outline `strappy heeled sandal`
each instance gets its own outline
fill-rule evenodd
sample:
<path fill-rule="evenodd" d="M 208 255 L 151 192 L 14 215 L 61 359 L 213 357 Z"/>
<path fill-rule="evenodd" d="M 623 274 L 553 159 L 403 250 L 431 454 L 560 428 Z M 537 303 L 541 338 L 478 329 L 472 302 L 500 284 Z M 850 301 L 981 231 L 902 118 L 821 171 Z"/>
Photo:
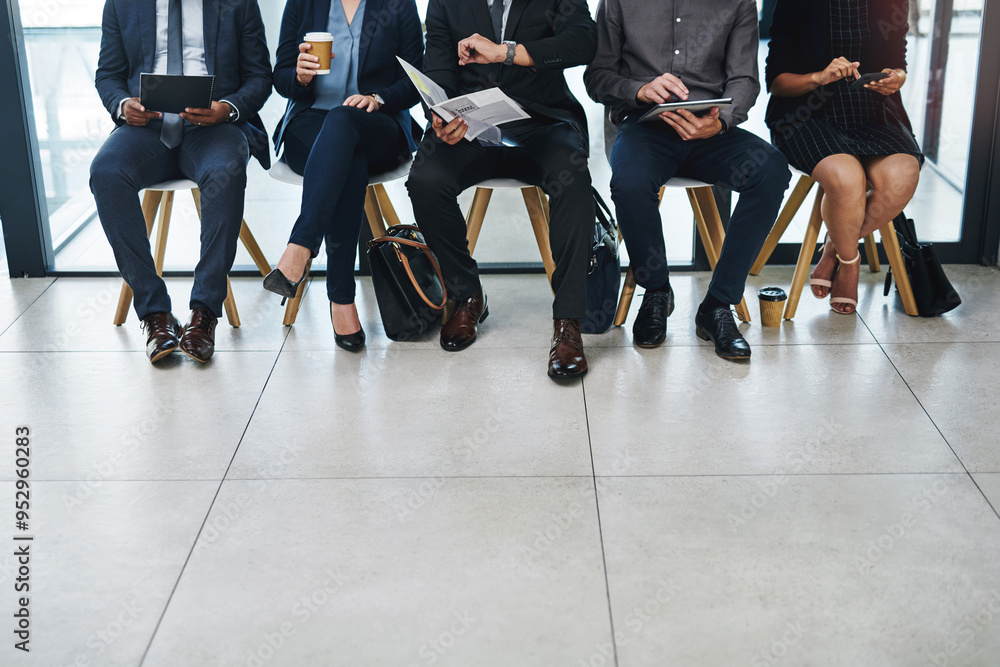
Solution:
<path fill-rule="evenodd" d="M 832 297 L 832 286 L 831 284 L 831 299 L 830 297 L 831 310 L 839 314 L 846 315 L 855 314 L 858 303 L 858 301 L 856 300 L 844 297 Z M 836 256 L 839 263 L 845 265 L 852 265 L 860 262 L 860 253 L 858 251 L 854 260 L 845 261 L 837 254 Z M 838 310 L 832 307 L 835 304 L 847 304 L 853 306 L 852 310 L 846 312 Z"/>
<path fill-rule="evenodd" d="M 827 288 L 832 290 L 832 280 L 836 275 L 839 266 L 836 264 L 830 280 L 821 279 L 817 279 L 810 276 L 809 281 L 810 287 L 818 286 Z M 815 298 L 819 299 L 823 299 L 829 296 L 829 291 L 824 297 L 818 296 L 814 291 L 810 290 Z M 824 241 L 823 247 L 825 252 L 826 245 L 830 242 L 829 234 L 827 234 Z"/>

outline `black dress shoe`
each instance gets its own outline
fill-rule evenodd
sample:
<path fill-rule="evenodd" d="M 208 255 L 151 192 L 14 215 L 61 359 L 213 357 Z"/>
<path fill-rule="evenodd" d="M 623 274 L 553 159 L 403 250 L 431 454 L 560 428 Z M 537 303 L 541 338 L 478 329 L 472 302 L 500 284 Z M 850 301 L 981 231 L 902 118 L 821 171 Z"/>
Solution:
<path fill-rule="evenodd" d="M 299 286 L 305 278 L 305 274 L 298 282 L 292 282 L 286 278 L 282 272 L 275 267 L 263 280 L 263 287 L 267 290 L 282 296 L 281 305 L 284 305 L 287 299 L 295 297 Z"/>
<path fill-rule="evenodd" d="M 450 319 L 442 328 L 440 334 L 440 346 L 447 351 L 459 351 L 468 347 L 477 339 L 478 325 L 486 319 L 489 313 L 486 296 L 481 288 L 476 294 L 456 304 L 456 308 Z"/>
<path fill-rule="evenodd" d="M 195 308 L 192 312 L 190 322 L 186 327 L 180 342 L 180 349 L 190 357 L 202 363 L 207 363 L 213 355 L 215 346 L 214 335 L 218 319 L 212 312 L 204 308 Z"/>
<path fill-rule="evenodd" d="M 664 342 L 666 335 L 667 319 L 674 310 L 674 296 L 671 287 L 666 291 L 646 291 L 642 303 L 633 326 L 633 341 L 635 345 L 645 348 L 652 348 L 658 346 Z"/>
<path fill-rule="evenodd" d="M 704 313 L 698 312 L 695 317 L 696 329 L 696 334 L 703 340 L 714 342 L 716 354 L 720 357 L 729 360 L 745 360 L 750 358 L 751 350 L 749 345 L 739 332 L 731 311 L 729 307 L 719 307 Z"/>
<path fill-rule="evenodd" d="M 147 315 L 142 321 L 142 329 L 147 333 L 147 342 L 146 353 L 151 363 L 156 363 L 177 349 L 180 337 L 183 331 L 179 323 L 170 312 L 157 312 Z"/>

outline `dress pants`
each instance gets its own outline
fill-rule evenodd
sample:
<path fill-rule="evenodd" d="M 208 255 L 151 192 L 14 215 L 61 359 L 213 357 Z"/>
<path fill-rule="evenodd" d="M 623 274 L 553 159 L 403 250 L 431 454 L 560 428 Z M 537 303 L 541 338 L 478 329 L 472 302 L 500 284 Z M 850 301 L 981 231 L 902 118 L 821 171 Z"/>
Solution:
<path fill-rule="evenodd" d="M 450 298 L 460 301 L 473 296 L 481 287 L 477 264 L 468 251 L 466 222 L 456 199 L 460 192 L 483 181 L 494 178 L 513 178 L 540 187 L 549 195 L 551 211 L 550 244 L 556 267 L 552 278 L 554 318 L 583 318 L 587 309 L 586 282 L 590 248 L 593 240 L 595 216 L 585 138 L 568 123 L 533 119 L 503 126 L 504 134 L 514 139 L 519 146 L 483 146 L 479 142 L 463 140 L 454 145 L 445 144 L 431 132 L 427 133 L 418 150 L 407 184 L 417 223 L 440 263 Z"/>
<path fill-rule="evenodd" d="M 245 135 L 238 126 L 228 123 L 206 127 L 186 125 L 182 143 L 174 149 L 167 148 L 160 140 L 161 121 L 156 120 L 145 127 L 121 126 L 115 129 L 99 151 L 91 166 L 90 186 L 95 198 L 100 219 L 122 276 L 134 293 L 134 309 L 140 319 L 156 312 L 171 312 L 171 301 L 162 278 L 157 275 L 138 195 L 140 190 L 166 180 L 186 178 L 196 182 L 201 192 L 202 213 L 200 259 L 194 270 L 194 284 L 190 297 L 190 308 L 204 307 L 220 318 L 227 292 L 227 275 L 233 264 L 243 216 L 249 146 Z"/>
<path fill-rule="evenodd" d="M 341 106 L 330 110 L 309 109 L 301 112 L 290 120 L 284 134 L 285 160 L 294 171 L 304 176 L 301 210 L 290 235 L 289 242 L 308 248 L 315 258 L 325 238 L 328 259 L 327 270 L 327 289 L 330 302 L 350 305 L 355 299 L 354 265 L 360 232 L 365 221 L 364 205 L 369 176 L 394 169 L 409 157 L 405 136 L 397 121 L 386 114 Z"/>
<path fill-rule="evenodd" d="M 791 177 L 785 157 L 769 143 L 740 128 L 702 140 L 685 141 L 664 121 L 638 123 L 633 115 L 621 123 L 610 157 L 612 169 L 611 191 L 621 231 L 628 250 L 637 284 L 655 290 L 670 279 L 657 195 L 660 188 L 673 176 L 685 177 L 727 187 L 741 194 L 731 217 L 722 249 L 709 289 L 710 294 L 724 303 L 735 304 L 741 301 L 748 273 L 774 222 Z"/>

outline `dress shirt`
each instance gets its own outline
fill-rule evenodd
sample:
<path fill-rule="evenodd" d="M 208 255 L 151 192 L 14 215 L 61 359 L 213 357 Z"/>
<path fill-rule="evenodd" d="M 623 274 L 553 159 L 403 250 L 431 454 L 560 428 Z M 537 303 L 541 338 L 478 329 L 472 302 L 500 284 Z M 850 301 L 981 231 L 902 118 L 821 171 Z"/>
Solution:
<path fill-rule="evenodd" d="M 501 35 L 497 35 L 497 39 L 502 42 L 504 38 L 503 34 L 506 29 L 507 22 L 512 0 L 502 0 L 504 4 L 504 9 L 502 26 Z M 487 0 L 488 7 L 491 8 L 496 0 Z"/>
<path fill-rule="evenodd" d="M 759 43 L 756 0 L 602 0 L 597 12 L 598 45 L 596 57 L 586 71 L 585 82 L 591 98 L 609 107 L 611 119 L 616 125 L 629 113 L 649 106 L 639 102 L 636 97 L 640 88 L 662 74 L 669 73 L 679 78 L 688 90 L 690 100 L 733 97 L 733 106 L 720 110 L 720 117 L 729 128 L 744 122 L 760 91 L 757 61 Z"/>
<path fill-rule="evenodd" d="M 349 24 L 341 0 L 332 0 L 327 26 L 327 31 L 332 34 L 335 54 L 331 61 L 330 74 L 318 75 L 314 78 L 316 98 L 312 106 L 316 109 L 329 110 L 342 105 L 347 98 L 358 93 L 358 70 L 360 46 L 366 0 L 361 1 L 352 20 Z"/>

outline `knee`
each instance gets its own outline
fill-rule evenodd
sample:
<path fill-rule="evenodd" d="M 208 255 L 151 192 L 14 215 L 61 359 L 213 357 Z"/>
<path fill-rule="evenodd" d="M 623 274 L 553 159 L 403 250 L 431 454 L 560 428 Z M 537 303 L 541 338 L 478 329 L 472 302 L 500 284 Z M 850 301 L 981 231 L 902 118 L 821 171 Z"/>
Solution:
<path fill-rule="evenodd" d="M 327 111 L 320 136 L 332 140 L 352 141 L 356 143 L 360 136 L 355 122 L 358 113 L 368 113 L 354 107 L 340 106 Z"/>
<path fill-rule="evenodd" d="M 210 199 L 217 197 L 224 193 L 237 191 L 241 193 L 245 190 L 247 181 L 246 170 L 246 163 L 241 160 L 235 159 L 223 161 L 208 168 L 202 169 L 196 179 L 203 198 Z"/>
<path fill-rule="evenodd" d="M 453 175 L 429 162 L 419 163 L 415 161 L 406 181 L 405 185 L 412 202 L 417 208 L 423 204 L 433 205 L 439 202 L 456 199 L 458 195 L 458 185 Z"/>
<path fill-rule="evenodd" d="M 826 171 L 817 179 L 822 187 L 826 196 L 841 200 L 864 198 L 867 190 L 867 181 L 863 172 L 852 168 L 836 167 Z"/>
<path fill-rule="evenodd" d="M 647 169 L 634 170 L 630 168 L 613 168 L 610 188 L 613 201 L 618 205 L 650 198 L 656 198 L 660 188 L 664 184 L 651 177 L 651 171 Z"/>
<path fill-rule="evenodd" d="M 919 179 L 919 162 L 915 159 L 895 166 L 876 176 L 872 175 L 870 179 L 875 193 L 888 197 L 893 203 L 903 207 L 910 200 L 917 186 Z"/>
<path fill-rule="evenodd" d="M 589 198 L 592 184 L 591 176 L 589 171 L 587 157 L 578 151 L 565 151 L 553 156 L 547 163 L 541 187 L 554 200 L 566 197 L 580 197 Z"/>
<path fill-rule="evenodd" d="M 126 173 L 122 167 L 122 163 L 113 156 L 104 151 L 100 151 L 93 160 L 90 167 L 90 188 L 93 193 L 97 194 L 99 190 L 107 186 L 120 183 L 124 180 Z"/>

